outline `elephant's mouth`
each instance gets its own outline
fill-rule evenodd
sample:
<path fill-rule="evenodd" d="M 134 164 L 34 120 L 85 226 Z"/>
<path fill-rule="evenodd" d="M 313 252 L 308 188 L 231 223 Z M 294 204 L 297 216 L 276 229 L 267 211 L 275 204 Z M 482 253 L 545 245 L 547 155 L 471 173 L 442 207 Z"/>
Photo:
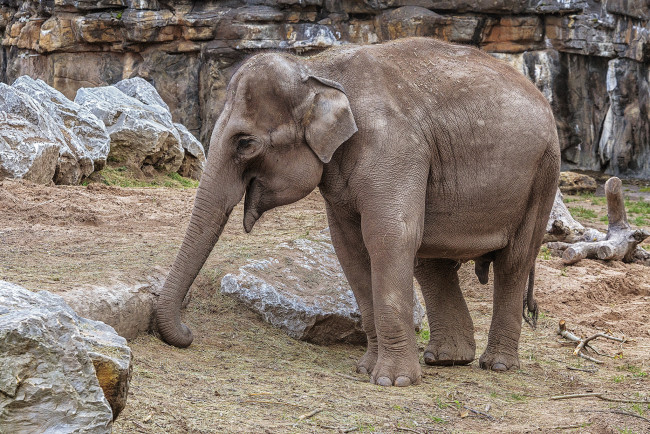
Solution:
<path fill-rule="evenodd" d="M 262 196 L 262 184 L 257 178 L 253 177 L 248 184 L 245 195 L 244 208 L 244 215 L 243 224 L 245 232 L 249 233 L 252 229 L 255 223 L 260 217 L 261 215 L 259 211 L 259 203 Z"/>

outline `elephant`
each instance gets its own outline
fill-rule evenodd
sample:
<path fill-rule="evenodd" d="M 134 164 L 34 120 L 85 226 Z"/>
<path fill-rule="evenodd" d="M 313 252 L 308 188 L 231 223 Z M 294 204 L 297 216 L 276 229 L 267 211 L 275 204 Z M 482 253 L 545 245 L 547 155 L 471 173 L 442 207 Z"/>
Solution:
<path fill-rule="evenodd" d="M 486 348 L 478 363 L 487 370 L 504 371 L 519 367 L 518 347 L 522 323 L 521 308 L 555 195 L 560 169 L 560 151 L 554 116 L 546 99 L 528 79 L 506 64 L 472 47 L 451 44 L 430 38 L 408 38 L 380 44 L 337 46 L 305 58 L 282 52 L 257 53 L 244 62 L 233 75 L 226 90 L 225 105 L 213 129 L 205 172 L 200 180 L 187 232 L 157 300 L 156 319 L 163 341 L 182 348 L 192 343 L 192 331 L 181 322 L 180 308 L 185 295 L 215 245 L 233 208 L 244 198 L 243 226 L 247 234 L 265 211 L 297 201 L 318 187 L 324 199 L 332 243 L 360 310 L 368 348 L 357 364 L 357 372 L 369 375 L 371 383 L 383 386 L 407 386 L 421 383 L 421 367 L 412 321 L 414 276 L 421 287 L 430 326 L 430 340 L 423 354 L 426 365 L 463 365 L 475 360 L 474 326 L 459 285 L 458 264 L 476 259 L 477 273 L 486 282 L 488 266 L 493 265 L 493 311 Z"/>

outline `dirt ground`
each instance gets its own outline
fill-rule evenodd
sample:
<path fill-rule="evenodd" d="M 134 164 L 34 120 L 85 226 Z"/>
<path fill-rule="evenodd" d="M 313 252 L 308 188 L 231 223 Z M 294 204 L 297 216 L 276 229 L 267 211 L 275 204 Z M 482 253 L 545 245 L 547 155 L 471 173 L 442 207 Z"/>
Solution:
<path fill-rule="evenodd" d="M 233 300 L 218 294 L 220 278 L 252 259 L 265 257 L 278 243 L 315 234 L 327 225 L 321 197 L 315 192 L 298 203 L 267 213 L 248 236 L 242 231 L 242 207 L 236 208 L 221 238 L 194 285 L 194 296 L 183 317 L 196 336 L 189 349 L 175 349 L 146 334 L 130 342 L 134 355 L 134 371 L 128 403 L 113 427 L 115 433 L 312 432 L 541 432 L 634 433 L 650 432 L 650 404 L 605 401 L 593 397 L 551 401 L 550 396 L 601 391 L 604 397 L 637 401 L 650 398 L 650 267 L 585 260 L 569 268 L 545 252 L 540 253 L 536 279 L 537 298 L 542 312 L 536 331 L 525 325 L 520 342 L 521 370 L 502 374 L 480 370 L 476 361 L 466 367 L 423 367 L 423 384 L 415 388 L 382 388 L 369 384 L 365 376 L 354 374 L 355 361 L 365 352 L 362 346 L 336 345 L 327 347 L 294 341 Z M 169 267 L 181 241 L 193 202 L 194 189 L 146 188 L 123 188 L 92 184 L 87 187 L 47 187 L 7 180 L 0 182 L 0 278 L 37 290 L 44 289 L 59 293 L 84 285 L 140 281 Z M 491 285 L 480 286 L 469 263 L 461 268 L 461 283 L 475 324 L 478 357 L 485 347 L 491 314 Z M 614 358 L 600 356 L 601 366 L 576 357 L 556 334 L 558 319 L 566 319 L 569 328 L 581 336 L 603 331 L 630 339 L 624 344 L 597 341 L 596 345 Z M 569 205 L 591 209 L 597 214 L 582 222 L 603 229 L 604 202 L 590 197 L 571 196 Z M 425 344 L 426 330 L 418 338 L 422 350 Z"/>

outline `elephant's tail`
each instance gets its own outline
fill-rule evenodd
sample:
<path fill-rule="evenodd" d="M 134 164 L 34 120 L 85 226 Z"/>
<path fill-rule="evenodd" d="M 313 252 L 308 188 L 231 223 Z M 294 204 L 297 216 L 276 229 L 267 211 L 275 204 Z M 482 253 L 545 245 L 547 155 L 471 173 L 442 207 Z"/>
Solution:
<path fill-rule="evenodd" d="M 523 307 L 522 314 L 525 321 L 535 330 L 536 327 L 539 311 L 537 303 L 534 297 L 534 287 L 535 267 L 534 262 L 529 274 L 527 291 L 524 296 L 523 303 Z"/>

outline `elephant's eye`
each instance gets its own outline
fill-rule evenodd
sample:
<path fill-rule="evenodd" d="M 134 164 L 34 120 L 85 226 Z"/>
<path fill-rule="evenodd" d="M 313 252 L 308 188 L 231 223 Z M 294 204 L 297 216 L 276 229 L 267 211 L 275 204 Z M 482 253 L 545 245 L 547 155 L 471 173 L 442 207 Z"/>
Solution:
<path fill-rule="evenodd" d="M 237 144 L 237 152 L 240 153 L 245 153 L 254 143 L 254 139 L 250 137 L 242 137 L 238 139 Z"/>

